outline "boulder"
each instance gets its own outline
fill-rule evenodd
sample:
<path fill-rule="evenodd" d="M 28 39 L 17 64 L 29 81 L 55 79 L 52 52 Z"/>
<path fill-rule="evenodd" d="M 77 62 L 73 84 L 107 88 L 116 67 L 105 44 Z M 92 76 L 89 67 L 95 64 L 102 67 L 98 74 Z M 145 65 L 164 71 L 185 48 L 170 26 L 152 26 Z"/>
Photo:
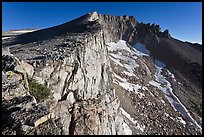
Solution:
<path fill-rule="evenodd" d="M 31 65 L 27 63 L 22 63 L 21 65 L 25 70 L 28 75 L 29 78 L 33 78 L 32 77 L 34 73 L 34 67 Z"/>
<path fill-rule="evenodd" d="M 32 77 L 34 73 L 34 67 L 31 65 L 27 63 L 23 62 L 20 64 L 19 64 L 15 67 L 15 71 L 22 73 L 26 72 L 29 78 L 33 78 Z"/>
<path fill-rule="evenodd" d="M 76 100 L 74 97 L 74 96 L 73 92 L 70 92 L 67 97 L 67 99 L 72 105 Z"/>
<path fill-rule="evenodd" d="M 13 56 L 10 51 L 9 47 L 4 47 L 6 48 L 2 48 L 2 55 L 6 55 Z"/>

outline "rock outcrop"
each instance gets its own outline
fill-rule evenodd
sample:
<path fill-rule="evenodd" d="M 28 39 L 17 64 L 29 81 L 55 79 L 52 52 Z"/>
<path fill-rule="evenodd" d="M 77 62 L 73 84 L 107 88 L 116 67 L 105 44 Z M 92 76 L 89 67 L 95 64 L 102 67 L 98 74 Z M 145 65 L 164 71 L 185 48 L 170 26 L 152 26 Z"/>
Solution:
<path fill-rule="evenodd" d="M 41 81 L 42 83 L 46 83 L 53 92 L 53 103 L 49 103 L 51 111 L 56 113 L 56 117 L 60 118 L 60 121 L 63 126 L 61 133 L 65 134 L 117 134 L 117 128 L 113 127 L 117 123 L 121 124 L 123 121 L 118 121 L 113 117 L 116 117 L 119 112 L 118 111 L 119 103 L 117 99 L 115 99 L 114 92 L 109 86 L 111 80 L 110 75 L 110 71 L 109 60 L 105 43 L 107 42 L 103 38 L 103 32 L 98 32 L 89 37 L 86 38 L 82 41 L 74 41 L 80 45 L 78 45 L 74 48 L 69 57 L 65 57 L 62 61 L 56 61 L 52 62 L 46 61 L 46 65 L 40 71 L 35 73 L 34 79 Z M 81 44 L 79 43 L 87 43 L 85 44 Z"/>

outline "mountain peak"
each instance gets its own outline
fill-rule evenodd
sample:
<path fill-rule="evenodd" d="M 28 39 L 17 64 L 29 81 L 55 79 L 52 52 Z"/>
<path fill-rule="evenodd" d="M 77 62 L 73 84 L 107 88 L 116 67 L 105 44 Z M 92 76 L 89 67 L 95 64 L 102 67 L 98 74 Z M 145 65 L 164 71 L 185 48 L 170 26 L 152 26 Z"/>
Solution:
<path fill-rule="evenodd" d="M 94 11 L 87 14 L 93 15 L 94 14 L 98 14 L 97 11 Z"/>
<path fill-rule="evenodd" d="M 99 17 L 99 16 L 97 12 L 95 11 L 88 13 L 89 16 L 88 21 L 94 21 L 100 18 Z"/>

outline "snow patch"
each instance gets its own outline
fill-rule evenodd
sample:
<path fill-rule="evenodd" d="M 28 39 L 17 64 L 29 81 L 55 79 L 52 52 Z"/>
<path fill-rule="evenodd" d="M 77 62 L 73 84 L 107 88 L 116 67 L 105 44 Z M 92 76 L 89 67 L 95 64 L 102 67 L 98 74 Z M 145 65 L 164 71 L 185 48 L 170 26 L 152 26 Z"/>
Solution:
<path fill-rule="evenodd" d="M 148 82 L 150 83 L 149 84 L 156 87 L 161 90 L 164 89 L 160 86 L 161 84 L 153 80 L 152 80 Z"/>
<path fill-rule="evenodd" d="M 149 77 L 151 77 L 151 73 L 149 68 L 148 67 L 145 63 L 143 63 L 145 67 L 147 73 Z"/>
<path fill-rule="evenodd" d="M 142 44 L 138 42 L 139 43 L 136 43 L 133 47 L 138 51 L 136 51 L 138 55 L 143 56 L 150 56 L 150 54 L 149 50 L 144 47 L 146 46 Z"/>
<path fill-rule="evenodd" d="M 121 61 L 119 60 L 114 58 L 110 56 L 109 56 L 111 59 L 112 60 L 117 64 L 121 66 L 122 68 L 123 66 L 123 64 L 119 62 Z"/>
<path fill-rule="evenodd" d="M 140 84 L 135 84 L 137 85 L 127 82 L 127 80 L 123 78 L 122 78 L 116 74 L 114 73 L 115 78 L 114 76 L 113 81 L 113 82 L 120 85 L 122 87 L 128 91 L 131 91 L 132 93 L 132 91 L 136 93 L 139 97 L 139 98 L 143 98 L 141 97 L 145 96 L 145 94 L 137 91 L 140 89 L 142 89 L 142 86 L 138 85 Z"/>
<path fill-rule="evenodd" d="M 125 56 L 118 54 L 116 54 L 110 53 L 110 58 L 116 63 L 122 67 L 125 67 L 129 73 L 125 73 L 130 76 L 134 76 L 134 72 L 133 74 L 135 68 L 140 66 L 136 63 L 135 59 Z M 125 62 L 123 64 L 119 62 L 121 61 Z"/>
<path fill-rule="evenodd" d="M 176 121 L 181 123 L 185 125 L 186 125 L 186 123 L 183 119 L 182 117 L 177 117 Z"/>
<path fill-rule="evenodd" d="M 26 33 L 35 31 L 37 30 L 15 30 L 17 31 L 12 31 L 12 33 Z"/>
<path fill-rule="evenodd" d="M 126 41 L 122 40 L 119 40 L 118 43 L 112 42 L 108 43 L 108 50 L 111 51 L 124 50 L 129 51 L 127 52 L 131 52 L 130 48 L 127 46 Z"/>
<path fill-rule="evenodd" d="M 10 37 L 2 37 L 2 40 L 12 38 Z"/>
<path fill-rule="evenodd" d="M 123 127 L 123 129 L 125 133 L 125 135 L 132 135 L 132 131 L 124 121 L 122 125 Z"/>
<path fill-rule="evenodd" d="M 167 71 L 168 75 L 170 76 L 172 80 L 176 81 L 174 74 L 172 73 L 168 70 Z"/>
<path fill-rule="evenodd" d="M 122 67 L 123 67 L 128 71 L 124 71 L 124 75 L 125 74 L 129 76 L 134 76 L 134 72 L 133 74 L 135 68 L 139 66 L 136 61 L 137 57 L 133 50 L 132 51 L 128 45 L 127 45 L 126 41 L 122 40 L 119 40 L 118 43 L 116 43 L 112 42 L 108 44 L 108 50 L 111 51 L 117 51 L 117 54 L 111 53 L 109 53 L 110 57 L 114 62 Z M 125 56 L 121 53 L 124 49 L 125 51 L 128 55 L 129 56 Z M 123 64 L 121 63 L 122 61 L 123 63 Z"/>
<path fill-rule="evenodd" d="M 134 124 L 138 123 L 137 122 L 134 118 L 131 117 L 129 113 L 127 113 L 121 106 L 120 109 L 123 115 L 127 118 Z"/>
<path fill-rule="evenodd" d="M 139 129 L 140 131 L 144 132 L 145 128 L 145 125 L 142 125 L 137 122 L 139 121 L 137 121 L 133 118 L 131 117 L 129 113 L 127 113 L 121 106 L 120 109 L 123 115 L 127 118 L 135 125 L 137 126 L 135 128 Z"/>

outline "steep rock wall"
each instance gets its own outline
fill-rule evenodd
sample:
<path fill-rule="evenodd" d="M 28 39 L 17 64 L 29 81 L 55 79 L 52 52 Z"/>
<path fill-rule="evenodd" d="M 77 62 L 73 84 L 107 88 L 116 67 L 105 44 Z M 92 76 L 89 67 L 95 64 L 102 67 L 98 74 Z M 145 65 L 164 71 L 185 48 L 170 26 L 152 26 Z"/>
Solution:
<path fill-rule="evenodd" d="M 62 134 L 126 134 L 123 128 L 123 119 L 120 115 L 119 108 L 119 100 L 115 96 L 115 90 L 108 88 L 111 80 L 110 69 L 110 63 L 108 55 L 107 47 L 106 45 L 107 41 L 103 31 L 99 31 L 92 36 L 90 36 L 83 40 L 83 42 L 74 48 L 69 57 L 65 58 L 61 61 L 53 61 L 55 62 L 46 61 L 46 65 L 39 71 L 35 73 L 34 79 L 38 80 L 39 83 L 45 84 L 50 88 L 53 93 L 51 99 L 46 102 L 49 104 L 51 112 L 55 112 L 56 118 L 59 118 L 62 125 Z"/>

